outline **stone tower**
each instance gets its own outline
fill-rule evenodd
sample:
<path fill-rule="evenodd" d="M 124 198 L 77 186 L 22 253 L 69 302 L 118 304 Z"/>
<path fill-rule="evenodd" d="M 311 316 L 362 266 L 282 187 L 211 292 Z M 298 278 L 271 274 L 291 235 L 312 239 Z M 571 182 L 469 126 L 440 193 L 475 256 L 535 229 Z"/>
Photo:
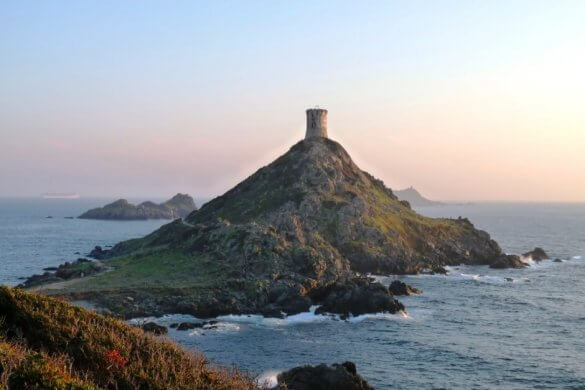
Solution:
<path fill-rule="evenodd" d="M 315 108 L 306 110 L 307 120 L 307 125 L 305 139 L 320 137 L 327 138 L 327 110 L 318 108 Z"/>

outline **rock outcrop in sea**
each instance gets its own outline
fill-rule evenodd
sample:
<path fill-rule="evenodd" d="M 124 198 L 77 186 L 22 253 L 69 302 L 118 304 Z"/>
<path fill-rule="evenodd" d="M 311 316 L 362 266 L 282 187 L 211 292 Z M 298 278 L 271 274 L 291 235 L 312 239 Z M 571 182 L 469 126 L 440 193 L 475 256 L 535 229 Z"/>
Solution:
<path fill-rule="evenodd" d="M 328 389 L 351 390 L 371 390 L 372 388 L 357 372 L 356 365 L 352 362 L 345 362 L 341 364 L 333 364 L 329 366 L 325 364 L 313 366 L 308 365 L 294 368 L 279 374 L 277 377 L 278 384 L 275 389 L 284 390 L 288 389 L 301 390 Z"/>
<path fill-rule="evenodd" d="M 77 218 L 86 219 L 123 220 L 169 219 L 183 218 L 196 209 L 196 206 L 192 197 L 186 194 L 179 193 L 167 201 L 159 204 L 148 201 L 135 205 L 130 203 L 124 199 L 120 199 L 114 202 L 99 208 L 92 209 L 82 214 Z"/>

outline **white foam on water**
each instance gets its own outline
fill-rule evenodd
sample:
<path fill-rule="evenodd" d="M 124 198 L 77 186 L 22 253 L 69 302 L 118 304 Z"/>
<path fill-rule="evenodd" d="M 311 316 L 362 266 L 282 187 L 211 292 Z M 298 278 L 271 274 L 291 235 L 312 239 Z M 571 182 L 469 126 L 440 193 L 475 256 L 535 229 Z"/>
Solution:
<path fill-rule="evenodd" d="M 275 326 L 282 326 L 306 323 L 312 323 L 325 321 L 339 318 L 338 316 L 322 314 L 314 314 L 319 305 L 312 305 L 308 312 L 304 312 L 282 318 L 265 317 L 261 315 L 227 315 L 218 317 L 218 320 L 226 321 L 250 323 L 258 325 Z"/>
<path fill-rule="evenodd" d="M 327 313 L 323 314 L 314 314 L 319 305 L 313 305 L 308 312 L 304 312 L 282 318 L 263 317 L 262 315 L 227 315 L 216 318 L 221 321 L 250 323 L 256 325 L 268 326 L 272 327 L 279 326 L 288 326 L 302 324 L 315 323 L 329 321 L 342 321 L 340 315 Z M 384 313 L 373 313 L 356 316 L 350 316 L 346 322 L 359 322 L 368 319 L 401 320 L 411 318 L 407 313 L 402 311 L 396 314 Z"/>
<path fill-rule="evenodd" d="M 346 320 L 351 323 L 356 323 L 361 322 L 368 319 L 385 320 L 390 320 L 394 321 L 399 320 L 408 320 L 413 318 L 405 311 L 401 311 L 396 314 L 384 313 L 372 313 L 364 314 L 356 316 L 351 316 Z"/>
<path fill-rule="evenodd" d="M 264 372 L 257 377 L 256 382 L 260 387 L 265 387 L 271 389 L 276 387 L 278 383 L 277 378 L 278 374 L 282 371 L 273 370 L 269 370 Z"/>
<path fill-rule="evenodd" d="M 526 256 L 520 255 L 520 260 L 525 263 L 529 265 L 529 266 L 533 266 L 537 264 L 537 262 L 533 260 L 532 256 Z"/>
<path fill-rule="evenodd" d="M 319 305 L 312 305 L 308 312 L 304 312 L 282 318 L 265 317 L 258 314 L 250 314 L 246 315 L 236 314 L 225 315 L 216 317 L 216 323 L 212 324 L 205 324 L 203 327 L 192 330 L 189 334 L 191 336 L 198 336 L 213 332 L 236 332 L 241 330 L 241 324 L 248 324 L 261 326 L 274 327 L 289 326 L 301 324 L 317 323 L 328 321 L 343 321 L 339 314 L 326 313 L 324 314 L 314 314 Z M 154 317 L 145 317 L 132 319 L 127 322 L 135 325 L 139 325 L 151 321 L 161 325 L 168 326 L 172 323 L 183 322 L 196 322 L 205 321 L 195 317 L 186 315 L 172 314 L 158 318 Z M 372 313 L 355 316 L 350 316 L 346 321 L 351 323 L 360 322 L 367 319 L 390 320 L 394 321 L 399 320 L 408 320 L 413 318 L 405 311 L 401 311 L 395 314 L 385 313 Z"/>
<path fill-rule="evenodd" d="M 176 314 L 167 314 L 160 317 L 144 317 L 136 318 L 126 321 L 132 325 L 141 325 L 145 323 L 152 322 L 169 327 L 171 323 L 192 322 L 204 322 L 208 321 L 190 315 Z M 188 333 L 191 336 L 196 336 L 205 334 L 207 332 L 236 332 L 240 330 L 240 324 L 229 322 L 218 321 L 212 324 L 206 322 L 201 328 L 197 328 Z"/>
<path fill-rule="evenodd" d="M 197 336 L 204 335 L 208 332 L 216 332 L 220 333 L 231 332 L 238 332 L 240 329 L 240 325 L 238 324 L 227 322 L 219 322 L 212 324 L 205 324 L 202 328 L 198 328 L 193 330 L 189 333 L 189 336 Z"/>
<path fill-rule="evenodd" d="M 522 277 L 516 278 L 514 277 L 493 275 L 471 274 L 461 273 L 447 275 L 449 280 L 454 280 L 463 281 L 467 281 L 472 280 L 480 283 L 493 284 L 497 285 L 511 283 L 523 283 L 530 282 L 530 278 Z"/>

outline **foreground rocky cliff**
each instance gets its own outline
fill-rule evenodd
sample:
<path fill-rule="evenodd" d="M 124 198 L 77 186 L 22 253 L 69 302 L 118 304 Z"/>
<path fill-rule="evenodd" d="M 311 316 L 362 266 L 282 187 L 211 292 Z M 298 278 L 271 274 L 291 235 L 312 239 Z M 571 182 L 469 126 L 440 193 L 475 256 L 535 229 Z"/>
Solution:
<path fill-rule="evenodd" d="M 148 201 L 135 205 L 131 204 L 126 199 L 121 199 L 99 208 L 92 209 L 82 214 L 77 218 L 87 219 L 124 220 L 166 219 L 182 218 L 186 216 L 197 208 L 192 197 L 186 194 L 177 194 L 167 201 L 159 204 Z"/>
<path fill-rule="evenodd" d="M 342 146 L 326 138 L 311 138 L 297 143 L 288 152 L 223 195 L 211 201 L 182 220 L 177 220 L 142 238 L 119 243 L 110 250 L 94 252 L 110 271 L 53 289 L 48 285 L 43 291 L 73 299 L 91 300 L 116 313 L 129 317 L 173 312 L 208 317 L 228 313 L 261 313 L 278 316 L 306 311 L 314 304 L 324 305 L 320 310 L 348 316 L 374 311 L 396 312 L 404 309 L 388 289 L 360 275 L 367 273 L 398 274 L 442 271 L 445 265 L 468 264 L 503 264 L 516 261 L 504 255 L 498 245 L 486 232 L 478 230 L 466 219 L 435 219 L 423 217 L 412 210 L 407 202 L 400 201 L 383 183 L 357 167 Z"/>

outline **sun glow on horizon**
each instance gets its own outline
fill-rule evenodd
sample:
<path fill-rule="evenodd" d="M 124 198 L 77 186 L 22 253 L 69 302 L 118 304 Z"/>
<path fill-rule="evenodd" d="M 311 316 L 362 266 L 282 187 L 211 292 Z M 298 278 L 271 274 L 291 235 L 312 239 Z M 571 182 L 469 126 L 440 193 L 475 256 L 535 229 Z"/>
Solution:
<path fill-rule="evenodd" d="M 139 8 L 129 4 L 101 2 L 78 5 L 63 1 L 39 4 L 9 1 L 0 5 L 0 49 L 5 55 L 0 66 L 0 184 L 0 196 L 29 195 L 70 189 L 82 194 L 108 196 L 163 196 L 186 191 L 199 198 L 218 195 L 282 153 L 303 136 L 305 108 L 318 104 L 329 109 L 329 137 L 341 142 L 362 169 L 366 169 L 396 190 L 413 185 L 431 198 L 444 200 L 585 201 L 585 3 L 578 1 L 459 2 L 444 0 L 431 3 L 419 1 L 373 2 L 357 7 L 350 2 L 312 4 L 270 3 L 229 4 L 180 2 L 171 7 L 148 3 Z"/>

